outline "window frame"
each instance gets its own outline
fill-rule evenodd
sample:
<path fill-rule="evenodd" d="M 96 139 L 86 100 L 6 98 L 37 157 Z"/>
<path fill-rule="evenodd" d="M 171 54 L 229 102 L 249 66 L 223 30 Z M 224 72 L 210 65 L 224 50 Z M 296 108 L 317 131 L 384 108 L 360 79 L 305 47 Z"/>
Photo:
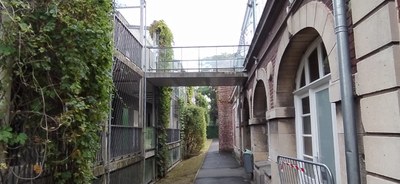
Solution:
<path fill-rule="evenodd" d="M 329 90 L 329 86 L 331 77 L 330 68 L 328 74 L 324 74 L 324 60 L 328 58 L 328 53 L 323 54 L 324 46 L 321 38 L 318 38 L 311 43 L 302 57 L 296 74 L 295 83 L 294 99 L 295 115 L 296 141 L 297 157 L 303 159 L 308 158 L 315 162 L 320 162 L 320 153 L 319 138 L 316 101 L 316 93 L 326 89 Z M 303 125 L 303 105 L 302 98 L 309 97 L 309 102 L 310 114 L 309 112 L 311 130 L 312 148 L 312 155 L 310 156 L 305 154 Z M 339 160 L 338 137 L 337 132 L 336 107 L 335 103 L 331 103 L 332 126 L 333 142 L 334 146 L 333 150 L 334 154 L 335 171 L 336 175 L 335 178 L 338 182 L 340 178 L 339 171 L 340 165 Z M 309 59 L 310 54 L 317 48 L 318 58 L 318 68 L 319 78 L 310 82 Z M 304 86 L 301 86 L 301 80 L 303 71 L 304 72 L 305 82 Z"/>

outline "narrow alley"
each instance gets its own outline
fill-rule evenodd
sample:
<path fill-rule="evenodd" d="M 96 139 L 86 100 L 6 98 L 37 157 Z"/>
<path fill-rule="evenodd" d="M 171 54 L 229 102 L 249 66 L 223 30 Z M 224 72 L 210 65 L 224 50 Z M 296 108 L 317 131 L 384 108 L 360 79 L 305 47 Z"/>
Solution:
<path fill-rule="evenodd" d="M 195 184 L 250 184 L 251 176 L 245 172 L 244 168 L 240 166 L 233 156 L 233 154 L 229 152 L 219 152 L 219 143 L 218 139 L 214 139 L 209 149 L 203 164 L 196 177 Z"/>

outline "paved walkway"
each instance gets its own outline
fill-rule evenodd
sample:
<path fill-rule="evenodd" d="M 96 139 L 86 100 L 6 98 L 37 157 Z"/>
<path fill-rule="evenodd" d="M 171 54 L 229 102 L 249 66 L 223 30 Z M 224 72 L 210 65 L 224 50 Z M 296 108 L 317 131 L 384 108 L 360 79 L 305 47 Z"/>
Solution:
<path fill-rule="evenodd" d="M 225 153 L 219 152 L 219 144 L 218 139 L 214 139 L 210 147 L 206 156 L 203 164 L 200 170 L 197 175 L 194 183 L 197 184 L 250 184 L 250 175 L 245 172 L 244 168 L 240 166 L 231 153 Z"/>

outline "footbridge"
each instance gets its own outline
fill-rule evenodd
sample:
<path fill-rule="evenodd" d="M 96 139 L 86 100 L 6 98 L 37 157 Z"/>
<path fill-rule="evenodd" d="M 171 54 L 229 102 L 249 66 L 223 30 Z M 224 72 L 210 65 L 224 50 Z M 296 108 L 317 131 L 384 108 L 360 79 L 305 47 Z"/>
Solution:
<path fill-rule="evenodd" d="M 234 86 L 243 84 L 247 79 L 246 71 L 244 71 L 243 64 L 247 52 L 248 46 L 246 45 L 222 45 L 218 46 L 192 46 L 160 48 L 161 47 L 147 47 L 151 51 L 146 55 L 149 57 L 146 72 L 146 80 L 156 86 Z"/>

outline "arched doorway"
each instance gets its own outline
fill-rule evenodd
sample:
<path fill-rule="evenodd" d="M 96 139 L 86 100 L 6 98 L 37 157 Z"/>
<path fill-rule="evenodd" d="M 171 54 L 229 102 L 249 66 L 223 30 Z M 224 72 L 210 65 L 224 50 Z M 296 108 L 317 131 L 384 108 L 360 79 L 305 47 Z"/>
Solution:
<path fill-rule="evenodd" d="M 278 155 L 284 155 L 295 156 L 300 159 L 305 160 L 323 163 L 327 165 L 334 174 L 338 166 L 338 152 L 336 122 L 336 113 L 335 104 L 330 102 L 329 95 L 330 91 L 329 86 L 331 78 L 332 55 L 329 50 L 326 50 L 323 40 L 317 30 L 313 28 L 306 28 L 301 30 L 292 37 L 283 54 L 279 61 L 275 81 L 276 79 L 274 106 L 279 108 L 294 109 L 294 114 L 285 117 L 285 120 L 275 120 L 278 126 L 279 143 L 285 141 L 285 144 L 291 146 L 272 145 L 274 149 L 279 150 Z M 288 129 L 294 130 L 295 136 L 285 137 L 285 132 L 279 129 L 281 127 Z"/>
<path fill-rule="evenodd" d="M 301 59 L 301 62 L 298 68 L 296 78 L 296 87 L 294 93 L 296 133 L 297 157 L 305 160 L 324 163 L 328 166 L 333 174 L 335 174 L 335 156 L 334 133 L 333 128 L 335 104 L 329 102 L 329 89 L 330 71 L 329 62 L 325 48 L 321 39 L 319 37 L 309 45 L 305 53 Z"/>
<path fill-rule="evenodd" d="M 268 140 L 268 133 L 266 117 L 267 105 L 267 97 L 266 88 L 264 84 L 263 80 L 258 80 L 256 84 L 254 89 L 253 102 L 253 117 L 250 121 L 250 125 L 251 149 L 253 153 L 255 162 L 265 160 L 269 157 L 269 153 L 268 149 L 269 145 Z"/>

